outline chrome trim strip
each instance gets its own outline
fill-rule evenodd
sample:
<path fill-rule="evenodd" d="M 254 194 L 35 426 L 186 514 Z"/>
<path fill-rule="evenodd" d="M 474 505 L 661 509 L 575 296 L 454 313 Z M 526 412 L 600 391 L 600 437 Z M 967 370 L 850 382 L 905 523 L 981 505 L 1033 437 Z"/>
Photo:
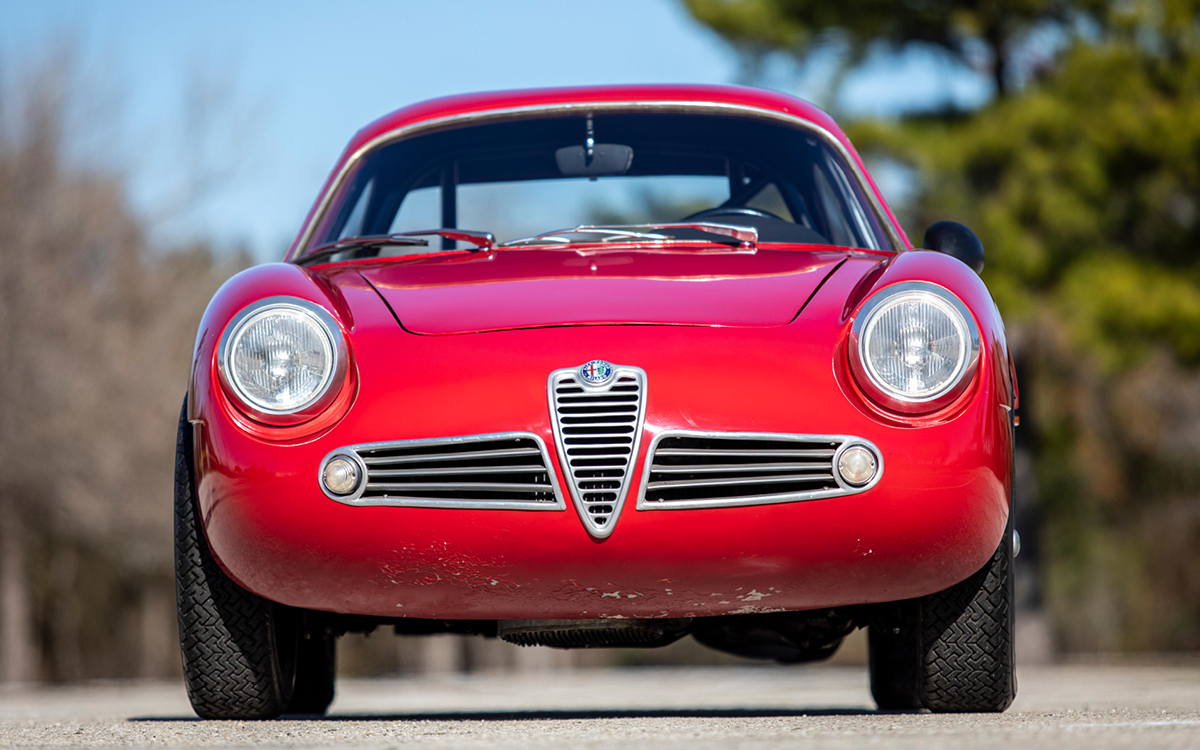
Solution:
<path fill-rule="evenodd" d="M 759 235 L 756 227 L 710 222 L 683 222 L 670 222 L 659 224 L 607 225 L 579 225 L 561 234 L 594 232 L 600 234 L 608 234 L 636 241 L 637 237 L 631 237 L 620 230 L 630 230 L 644 228 L 659 230 L 682 229 L 691 229 L 716 235 L 728 237 L 737 241 L 741 246 L 752 248 L 757 244 Z M 661 234 L 647 234 L 646 239 L 663 240 L 672 238 Z"/>
<path fill-rule="evenodd" d="M 357 149 L 346 161 L 320 199 L 311 219 L 305 224 L 299 240 L 285 258 L 287 262 L 293 261 L 308 245 L 315 227 L 321 223 L 332 199 L 339 191 L 346 177 L 364 156 L 378 147 L 427 131 L 489 121 L 549 115 L 626 112 L 719 114 L 748 116 L 787 124 L 804 130 L 819 138 L 841 156 L 851 170 L 871 205 L 878 221 L 892 242 L 892 252 L 905 252 L 906 245 L 858 163 L 843 144 L 830 131 L 807 119 L 773 110 L 739 104 L 697 101 L 632 101 L 628 102 L 589 102 L 549 105 L 532 105 L 453 115 L 414 123 L 394 129 L 378 136 Z"/>
<path fill-rule="evenodd" d="M 332 500 L 348 505 L 360 507 L 401 507 L 497 510 L 566 510 L 566 503 L 545 443 L 537 434 L 519 431 L 438 438 L 364 443 L 337 448 L 326 455 L 318 467 L 317 482 L 324 494 Z M 374 486 L 388 488 L 404 488 L 477 489 L 483 491 L 513 490 L 526 492 L 552 490 L 555 499 L 553 503 L 536 503 L 528 501 L 443 499 L 410 497 L 362 498 L 368 480 L 368 464 L 358 451 L 420 447 L 434 445 L 461 445 L 469 443 L 518 438 L 534 440 L 537 451 L 522 449 L 487 451 L 472 451 L 456 454 L 432 454 L 416 457 L 405 456 L 387 461 L 370 462 L 372 466 L 409 463 L 422 460 L 450 460 L 455 458 L 506 457 L 539 454 L 550 483 L 549 489 L 542 485 L 479 483 L 455 483 L 390 484 L 380 483 Z M 349 495 L 339 496 L 329 492 L 321 480 L 326 464 L 337 456 L 347 457 L 358 465 L 363 477 L 359 487 Z M 409 472 L 393 472 L 377 470 L 375 474 L 415 475 Z M 480 466 L 459 470 L 463 473 L 485 473 L 473 471 Z M 509 467 L 498 467 L 494 473 L 508 473 Z M 423 471 L 444 471 L 437 468 Z"/>
<path fill-rule="evenodd" d="M 508 490 L 523 492 L 544 492 L 549 489 L 546 485 L 528 484 L 480 483 L 458 482 L 460 483 L 401 483 L 397 484 L 375 483 L 372 487 L 389 491 L 402 491 L 406 489 L 429 490 L 470 490 L 502 492 Z"/>
<path fill-rule="evenodd" d="M 652 465 L 653 472 L 659 474 L 684 473 L 720 473 L 741 470 L 762 470 L 767 471 L 774 470 L 778 471 L 789 470 L 811 470 L 826 468 L 829 464 L 821 463 L 765 463 L 763 464 L 714 464 L 702 466 L 672 466 Z M 665 455 L 666 451 L 660 451 L 657 455 Z"/>
<path fill-rule="evenodd" d="M 817 435 L 807 434 L 681 430 L 665 430 L 655 435 L 646 452 L 636 507 L 638 511 L 700 509 L 707 508 L 741 507 L 796 502 L 846 496 L 863 492 L 875 486 L 880 480 L 884 471 L 884 460 L 881 452 L 873 443 L 860 437 L 845 435 Z M 836 450 L 758 451 L 709 451 L 668 449 L 660 455 L 767 455 L 822 454 L 830 456 L 830 471 L 839 489 L 803 491 L 777 494 L 675 501 L 667 503 L 646 501 L 647 490 L 651 489 L 649 479 L 657 447 L 662 440 L 671 437 L 812 442 L 841 442 Z M 849 485 L 840 478 L 836 469 L 841 453 L 853 445 L 864 445 L 875 455 L 878 466 L 876 473 L 870 482 L 860 487 Z M 655 487 L 674 486 L 700 486 L 694 482 L 703 482 L 707 480 L 696 480 L 691 484 L 655 482 Z M 739 482 L 745 484 L 762 483 L 750 478 Z M 698 467 L 700 473 L 704 467 Z"/>
<path fill-rule="evenodd" d="M 657 454 L 664 456 L 702 456 L 735 457 L 748 455 L 774 457 L 792 457 L 815 458 L 831 457 L 835 454 L 836 450 L 797 450 L 793 451 L 781 450 L 767 450 L 763 451 L 741 450 L 708 451 L 693 449 L 665 449 Z M 749 435 L 754 433 L 726 433 L 730 435 Z M 832 442 L 835 438 L 830 438 L 828 442 Z M 715 437 L 716 433 L 711 436 Z"/>
<path fill-rule="evenodd" d="M 835 478 L 831 474 L 785 475 L 773 475 L 744 478 L 728 478 L 685 480 L 668 480 L 651 482 L 647 482 L 647 489 L 704 487 L 715 486 L 735 486 L 747 484 L 769 484 L 784 481 L 806 482 L 811 481 L 824 481 Z"/>
<path fill-rule="evenodd" d="M 492 451 L 473 451 L 461 453 L 433 454 L 405 457 L 373 458 L 363 460 L 369 466 L 380 466 L 428 461 L 447 461 L 468 458 L 495 457 L 493 458 L 539 455 L 539 451 L 531 449 L 504 449 Z"/>
<path fill-rule="evenodd" d="M 575 506 L 581 520 L 589 534 L 598 539 L 606 538 L 612 534 L 632 485 L 632 476 L 635 471 L 644 426 L 647 398 L 647 377 L 645 371 L 637 367 L 612 364 L 613 372 L 609 380 L 600 385 L 590 385 L 579 377 L 580 365 L 556 370 L 550 374 L 547 383 L 547 395 L 559 463 Z M 636 402 L 636 412 L 619 415 L 637 417 L 632 421 L 631 443 L 582 444 L 580 448 L 629 446 L 630 453 L 611 513 L 603 526 L 597 526 L 588 511 L 572 469 L 564 440 L 563 427 L 556 398 L 556 386 L 569 375 L 585 393 L 599 394 L 608 392 L 620 383 L 622 376 L 631 376 L 637 381 L 639 398 Z M 619 427 L 630 423 L 607 423 L 607 426 Z M 605 466 L 595 466 L 599 470 Z"/>
<path fill-rule="evenodd" d="M 484 474 L 527 473 L 534 473 L 545 470 L 545 466 L 523 465 L 522 466 L 438 468 L 407 470 L 373 470 L 370 476 L 384 479 L 405 476 L 434 476 Z"/>

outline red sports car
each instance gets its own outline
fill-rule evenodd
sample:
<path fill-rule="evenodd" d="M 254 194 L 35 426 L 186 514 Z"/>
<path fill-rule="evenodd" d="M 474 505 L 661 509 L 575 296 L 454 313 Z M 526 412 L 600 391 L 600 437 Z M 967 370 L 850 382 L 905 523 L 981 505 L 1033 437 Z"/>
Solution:
<path fill-rule="evenodd" d="M 661 646 L 686 636 L 732 654 L 793 663 L 824 659 L 856 628 L 869 628 L 871 688 L 880 708 L 999 712 L 1014 698 L 1011 489 L 1015 386 L 1001 318 L 981 278 L 983 248 L 968 228 L 939 221 L 913 249 L 848 139 L 827 115 L 802 100 L 735 86 L 641 86 L 522 91 L 451 97 L 402 108 L 359 131 L 338 161 L 283 262 L 261 265 L 235 276 L 215 295 L 201 323 L 179 433 L 176 472 L 176 575 L 184 671 L 191 703 L 202 718 L 257 718 L 325 711 L 333 697 L 336 636 L 386 625 L 401 634 L 464 633 L 556 648 Z"/>

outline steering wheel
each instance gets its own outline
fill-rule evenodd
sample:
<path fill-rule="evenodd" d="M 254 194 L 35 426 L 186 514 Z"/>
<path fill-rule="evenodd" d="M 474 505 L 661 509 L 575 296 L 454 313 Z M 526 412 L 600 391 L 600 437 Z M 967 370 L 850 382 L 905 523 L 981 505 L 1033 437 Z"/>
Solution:
<path fill-rule="evenodd" d="M 775 219 L 782 221 L 787 221 L 779 216 L 768 211 L 754 208 L 729 206 L 719 206 L 697 212 L 684 218 L 683 221 L 691 221 L 724 217 L 749 216 Z"/>

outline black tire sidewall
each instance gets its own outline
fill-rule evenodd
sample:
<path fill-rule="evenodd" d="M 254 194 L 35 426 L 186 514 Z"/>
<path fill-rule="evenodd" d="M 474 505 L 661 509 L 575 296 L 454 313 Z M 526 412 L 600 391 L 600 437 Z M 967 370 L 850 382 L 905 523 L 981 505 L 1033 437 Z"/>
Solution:
<path fill-rule="evenodd" d="M 191 705 L 200 717 L 214 719 L 269 719 L 282 714 L 294 689 L 298 620 L 284 609 L 240 587 L 225 575 L 212 555 L 199 520 L 195 483 L 193 428 L 187 418 L 187 402 L 185 398 L 179 424 L 175 472 L 175 562 L 177 609 L 184 680 Z"/>

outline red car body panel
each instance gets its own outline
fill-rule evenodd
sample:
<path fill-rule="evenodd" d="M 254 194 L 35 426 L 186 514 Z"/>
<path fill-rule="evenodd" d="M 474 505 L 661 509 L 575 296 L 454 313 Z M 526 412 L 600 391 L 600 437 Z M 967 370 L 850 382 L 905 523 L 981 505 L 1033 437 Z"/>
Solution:
<path fill-rule="evenodd" d="M 509 619 L 696 616 L 799 610 L 905 599 L 945 589 L 977 571 L 992 556 L 1006 527 L 1010 499 L 1012 385 L 1002 323 L 985 285 L 963 263 L 935 252 L 878 253 L 798 246 L 739 253 L 715 246 L 674 252 L 629 245 L 591 253 L 568 249 L 461 251 L 385 261 L 359 261 L 305 268 L 290 264 L 260 265 L 234 277 L 218 292 L 203 318 L 196 345 L 188 413 L 195 427 L 197 494 L 207 540 L 219 564 L 239 585 L 274 601 L 298 607 L 359 615 L 448 619 Z M 351 506 L 328 499 L 318 485 L 318 464 L 333 449 L 361 443 L 523 431 L 542 437 L 561 488 L 566 488 L 546 400 L 549 373 L 599 358 L 646 372 L 645 430 L 626 502 L 609 538 L 591 537 L 575 509 L 541 511 Z M 639 510 L 635 503 L 650 438 L 664 429 L 854 435 L 878 446 L 886 466 L 877 485 L 857 495 L 773 505 L 681 510 Z M 910 418 L 886 412 L 861 394 L 846 364 L 847 338 L 859 304 L 881 288 L 914 279 L 938 285 L 956 294 L 973 314 L 981 336 L 980 364 L 962 397 L 932 415 Z M 234 315 L 257 299 L 291 295 L 324 306 L 352 343 L 351 375 L 329 413 L 296 427 L 266 427 L 243 416 L 223 390 L 215 363 L 218 338 Z M 363 129 L 346 153 L 405 123 L 475 110 L 564 101 L 703 98 L 789 111 L 819 122 L 844 139 L 826 115 L 790 97 L 729 87 L 619 87 L 458 97 L 408 108 Z"/>
<path fill-rule="evenodd" d="M 704 251 L 630 252 L 605 248 L 514 250 L 450 258 L 443 256 L 401 264 L 389 263 L 365 267 L 361 273 L 383 296 L 408 332 L 424 334 L 444 334 L 558 325 L 643 323 L 761 327 L 784 325 L 793 320 L 803 304 L 847 254 L 817 247 L 808 252 L 760 249 L 756 254 L 719 248 Z"/>

